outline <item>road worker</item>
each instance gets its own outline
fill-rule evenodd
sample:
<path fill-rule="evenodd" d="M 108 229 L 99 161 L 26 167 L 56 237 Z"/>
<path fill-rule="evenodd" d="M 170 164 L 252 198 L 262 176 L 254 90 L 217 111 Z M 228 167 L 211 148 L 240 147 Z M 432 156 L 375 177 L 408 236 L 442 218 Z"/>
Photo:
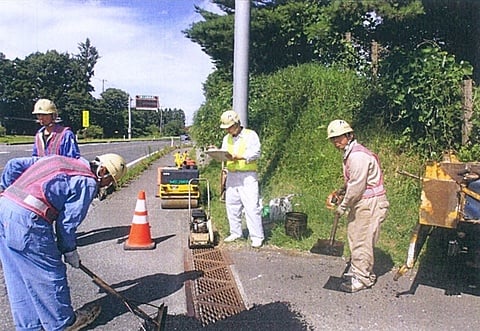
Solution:
<path fill-rule="evenodd" d="M 58 113 L 56 105 L 51 100 L 45 99 L 39 99 L 35 104 L 32 114 L 36 115 L 37 120 L 42 127 L 37 131 L 32 152 L 32 156 L 61 155 L 76 158 L 80 157 L 80 152 L 76 137 L 72 130 L 68 127 L 65 127 L 58 123 Z"/>
<path fill-rule="evenodd" d="M 232 242 L 243 237 L 242 226 L 242 212 L 245 212 L 246 223 L 250 238 L 252 247 L 257 248 L 262 246 L 264 238 L 264 232 L 262 223 L 261 212 L 261 208 L 259 200 L 259 188 L 257 170 L 257 162 L 261 153 L 261 146 L 259 138 L 255 131 L 242 127 L 239 116 L 234 110 L 226 110 L 221 116 L 221 122 L 220 127 L 228 133 L 224 136 L 221 149 L 229 152 L 230 157 L 226 164 L 227 173 L 225 187 L 226 187 L 225 196 L 226 210 L 230 228 L 230 235 L 223 240 L 226 242 Z"/>
<path fill-rule="evenodd" d="M 0 254 L 8 296 L 16 330 L 74 331 L 79 330 L 93 321 L 100 313 L 100 306 L 86 306 L 74 312 L 72 307 L 66 272 L 66 263 L 75 268 L 79 268 L 80 260 L 76 244 L 76 230 L 86 216 L 89 206 L 100 188 L 116 183 L 127 171 L 125 160 L 117 154 L 105 154 L 97 157 L 90 162 L 81 157 L 77 159 L 58 155 L 39 157 L 27 157 L 12 159 L 6 165 L 0 180 L 3 191 L 0 196 Z"/>
<path fill-rule="evenodd" d="M 327 136 L 337 149 L 343 152 L 343 162 L 344 186 L 342 190 L 344 195 L 336 210 L 337 214 L 341 216 L 348 211 L 348 219 L 347 232 L 349 245 L 351 253 L 350 271 L 346 274 L 350 275 L 341 286 L 341 290 L 352 293 L 371 287 L 376 283 L 376 276 L 373 271 L 374 261 L 374 247 L 379 237 L 381 223 L 385 220 L 389 206 L 384 186 L 383 175 L 377 155 L 358 143 L 354 136 L 354 132 L 350 125 L 344 120 L 334 120 L 328 125 Z"/>

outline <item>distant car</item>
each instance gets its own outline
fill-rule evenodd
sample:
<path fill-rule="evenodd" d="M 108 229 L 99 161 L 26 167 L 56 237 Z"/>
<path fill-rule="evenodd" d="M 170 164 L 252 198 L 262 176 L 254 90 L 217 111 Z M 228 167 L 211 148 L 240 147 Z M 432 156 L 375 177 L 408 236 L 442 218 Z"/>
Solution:
<path fill-rule="evenodd" d="M 191 140 L 189 135 L 187 134 L 184 134 L 180 135 L 180 141 L 183 142 L 189 141 Z"/>

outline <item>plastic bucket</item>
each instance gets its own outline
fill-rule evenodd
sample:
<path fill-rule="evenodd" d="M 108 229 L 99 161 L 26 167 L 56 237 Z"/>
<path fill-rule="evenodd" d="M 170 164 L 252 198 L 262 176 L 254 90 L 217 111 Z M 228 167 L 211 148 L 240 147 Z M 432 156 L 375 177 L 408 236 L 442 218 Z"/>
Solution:
<path fill-rule="evenodd" d="M 307 220 L 308 218 L 306 214 L 301 212 L 287 212 L 285 219 L 285 233 L 290 236 L 296 239 L 299 239 L 306 234 L 307 230 Z"/>

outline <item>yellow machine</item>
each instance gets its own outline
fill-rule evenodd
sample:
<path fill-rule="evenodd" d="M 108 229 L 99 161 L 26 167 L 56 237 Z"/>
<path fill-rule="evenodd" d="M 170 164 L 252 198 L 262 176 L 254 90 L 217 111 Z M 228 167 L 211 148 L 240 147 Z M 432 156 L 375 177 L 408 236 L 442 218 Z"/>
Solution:
<path fill-rule="evenodd" d="M 210 248 L 214 247 L 215 243 L 214 231 L 211 218 L 210 205 L 210 189 L 209 180 L 203 178 L 190 179 L 190 183 L 196 182 L 198 184 L 201 182 L 205 182 L 206 186 L 205 190 L 207 198 L 206 203 L 208 205 L 195 209 L 190 203 L 189 205 L 190 227 L 189 225 L 190 230 L 188 240 L 188 246 L 190 249 L 199 248 Z"/>
<path fill-rule="evenodd" d="M 175 167 L 159 167 L 157 170 L 157 184 L 158 190 L 156 196 L 160 198 L 162 208 L 167 209 L 187 209 L 190 205 L 193 209 L 197 207 L 200 196 L 198 181 L 191 179 L 195 179 L 199 178 L 199 171 L 194 161 L 189 159 L 186 155 L 186 153 L 182 154 L 178 153 L 175 156 Z"/>
<path fill-rule="evenodd" d="M 412 234 L 405 264 L 395 273 L 394 280 L 398 279 L 413 267 L 426 240 L 433 229 L 438 227 L 452 230 L 452 236 L 448 242 L 446 251 L 449 256 L 454 256 L 460 253 L 474 255 L 479 247 L 467 247 L 478 245 L 468 235 L 464 229 L 472 225 L 477 226 L 480 222 L 480 163 L 474 162 L 465 163 L 459 162 L 454 155 L 447 154 L 443 162 L 434 162 L 426 165 L 424 177 L 420 177 L 403 172 L 399 173 L 421 180 L 422 184 L 421 202 L 419 210 L 419 219 Z M 475 261 L 475 256 L 470 257 Z"/>

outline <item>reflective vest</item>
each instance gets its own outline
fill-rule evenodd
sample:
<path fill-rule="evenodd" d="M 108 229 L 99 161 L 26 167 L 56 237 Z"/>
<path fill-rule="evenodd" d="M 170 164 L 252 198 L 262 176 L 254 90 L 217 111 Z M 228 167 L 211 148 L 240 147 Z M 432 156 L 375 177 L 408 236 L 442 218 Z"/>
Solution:
<path fill-rule="evenodd" d="M 44 219 L 52 223 L 57 217 L 59 212 L 46 198 L 43 187 L 48 182 L 58 175 L 96 177 L 92 172 L 89 166 L 80 160 L 56 155 L 52 156 L 44 157 L 40 159 L 26 170 L 19 178 L 2 193 L 3 196 L 17 203 L 23 207 L 35 213 Z"/>
<path fill-rule="evenodd" d="M 238 171 L 257 171 L 257 163 L 258 162 L 254 161 L 247 163 L 246 160 L 237 160 L 233 161 L 226 161 L 226 167 L 228 170 L 233 172 Z M 233 136 L 229 135 L 227 139 L 227 151 L 231 154 L 242 155 L 246 152 L 247 144 L 246 139 L 240 136 L 236 146 L 236 150 L 234 149 L 234 145 Z M 243 128 L 242 130 L 245 134 L 249 134 L 251 130 Z"/>
<path fill-rule="evenodd" d="M 50 134 L 50 136 L 47 141 L 44 141 L 43 138 L 44 131 L 40 133 L 36 134 L 35 138 L 37 149 L 38 156 L 42 157 L 48 155 L 59 155 L 61 151 L 60 149 L 63 138 L 65 134 L 69 128 L 68 127 L 64 127 L 60 125 L 55 125 L 54 129 Z"/>
<path fill-rule="evenodd" d="M 346 161 L 351 154 L 357 152 L 362 152 L 367 154 L 373 157 L 376 161 L 378 167 L 380 167 L 379 159 L 377 155 L 369 150 L 364 146 L 360 144 L 355 144 L 350 151 L 348 156 L 344 161 L 344 174 L 345 182 L 349 182 L 349 172 L 348 165 Z M 380 174 L 380 179 L 377 184 L 372 186 L 368 185 L 363 195 L 362 194 L 362 199 L 364 199 L 384 195 L 386 191 L 383 184 L 384 183 L 383 176 L 383 171 Z"/>

